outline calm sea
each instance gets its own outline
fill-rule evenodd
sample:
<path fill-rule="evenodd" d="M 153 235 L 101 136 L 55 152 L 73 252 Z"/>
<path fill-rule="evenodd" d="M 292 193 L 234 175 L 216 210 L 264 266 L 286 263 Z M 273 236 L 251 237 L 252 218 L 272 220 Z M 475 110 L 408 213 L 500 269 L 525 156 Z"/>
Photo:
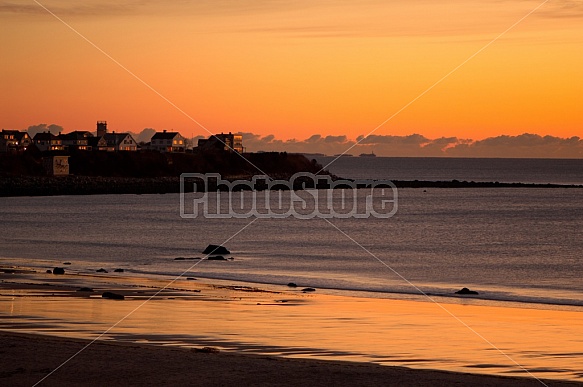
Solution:
<path fill-rule="evenodd" d="M 495 159 L 473 158 L 433 158 L 341 157 L 337 159 L 333 157 L 316 157 L 323 166 L 330 165 L 327 169 L 341 177 L 375 179 L 444 181 L 453 180 L 483 182 L 503 182 L 572 184 L 583 185 L 583 159 Z"/>
<path fill-rule="evenodd" d="M 68 272 L 92 273 L 102 267 L 107 269 L 122 268 L 130 275 L 174 278 L 178 275 L 278 284 L 295 283 L 334 293 L 357 293 L 371 297 L 419 298 L 422 291 L 455 303 L 454 291 L 466 286 L 479 291 L 478 301 L 483 303 L 522 302 L 534 307 L 572 306 L 577 309 L 583 307 L 583 189 L 497 188 L 474 189 L 400 189 L 397 215 L 388 219 L 330 219 L 333 225 L 322 219 L 184 219 L 180 218 L 179 195 L 115 195 L 3 198 L 0 213 L 0 263 L 35 266 L 45 270 L 69 260 Z M 522 160 L 342 158 L 330 170 L 341 176 L 357 178 L 389 178 L 409 180 L 443 180 L 508 181 L 583 184 L 583 166 L 580 160 Z M 200 257 L 207 244 L 225 243 L 235 259 L 231 261 L 179 261 L 176 257 Z M 530 165 L 521 172 L 518 167 Z"/>

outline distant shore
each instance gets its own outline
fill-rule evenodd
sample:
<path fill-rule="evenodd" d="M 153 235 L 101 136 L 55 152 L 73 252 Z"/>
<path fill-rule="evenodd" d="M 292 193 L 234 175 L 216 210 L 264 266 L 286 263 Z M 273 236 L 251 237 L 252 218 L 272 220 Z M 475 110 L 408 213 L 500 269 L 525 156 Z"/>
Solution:
<path fill-rule="evenodd" d="M 51 177 L 43 176 L 23 176 L 21 177 L 4 177 L 0 179 L 0 197 L 38 196 L 77 195 L 115 194 L 155 194 L 180 193 L 180 177 L 114 177 L 72 176 Z M 446 181 L 422 181 L 418 180 L 408 181 L 397 180 L 392 182 L 398 188 L 583 188 L 581 185 L 540 184 L 461 181 L 456 180 Z M 225 179 L 248 179 L 252 176 L 232 176 Z M 290 178 L 286 175 L 273 177 L 280 179 Z"/>

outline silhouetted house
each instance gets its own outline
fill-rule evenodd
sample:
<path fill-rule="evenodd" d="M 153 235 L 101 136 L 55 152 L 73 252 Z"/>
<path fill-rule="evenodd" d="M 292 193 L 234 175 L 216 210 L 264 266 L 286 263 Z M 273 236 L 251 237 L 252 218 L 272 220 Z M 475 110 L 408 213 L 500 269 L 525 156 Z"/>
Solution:
<path fill-rule="evenodd" d="M 103 136 L 107 143 L 108 150 L 112 149 L 114 151 L 137 151 L 138 147 L 137 143 L 129 133 L 117 133 L 113 132 L 111 133 L 107 133 Z"/>
<path fill-rule="evenodd" d="M 162 152 L 185 152 L 185 138 L 177 132 L 168 132 L 164 129 L 163 132 L 157 132 L 152 136 L 149 148 L 155 150 Z"/>
<path fill-rule="evenodd" d="M 32 139 L 28 133 L 20 131 L 16 131 L 15 136 L 18 141 L 18 150 L 21 151 L 25 151 L 32 143 Z"/>
<path fill-rule="evenodd" d="M 91 146 L 89 144 L 89 138 L 93 137 L 92 133 L 87 131 L 75 131 L 70 133 L 65 134 L 61 134 L 58 136 L 62 141 L 63 146 L 68 149 L 87 150 L 91 150 Z"/>
<path fill-rule="evenodd" d="M 0 133 L 0 152 L 6 152 L 23 151 L 27 149 L 30 145 L 32 141 L 30 137 L 27 132 L 23 132 L 16 130 L 5 130 L 3 129 Z"/>
<path fill-rule="evenodd" d="M 202 150 L 220 149 L 231 152 L 236 151 L 234 152 L 243 153 L 244 149 L 242 142 L 242 134 L 233 134 L 230 132 L 227 134 L 222 133 L 220 134 L 216 134 L 211 136 L 207 139 L 198 139 L 198 147 Z"/>
<path fill-rule="evenodd" d="M 39 150 L 44 151 L 59 151 L 64 149 L 62 144 L 62 140 L 58 137 L 49 132 L 45 132 L 41 133 L 37 133 L 32 140 Z"/>
<path fill-rule="evenodd" d="M 68 162 L 69 156 L 63 155 L 51 155 L 53 156 L 43 157 L 42 159 L 44 168 L 47 175 L 53 176 L 68 175 L 69 173 L 69 164 Z"/>
<path fill-rule="evenodd" d="M 9 152 L 16 151 L 18 147 L 18 140 L 16 139 L 16 135 L 15 130 L 2 130 L 0 137 L 0 152 Z"/>
<path fill-rule="evenodd" d="M 104 136 L 96 137 L 92 137 L 94 136 L 88 138 L 88 146 L 91 150 L 96 151 L 114 151 L 114 147 L 108 147 L 108 144 Z"/>

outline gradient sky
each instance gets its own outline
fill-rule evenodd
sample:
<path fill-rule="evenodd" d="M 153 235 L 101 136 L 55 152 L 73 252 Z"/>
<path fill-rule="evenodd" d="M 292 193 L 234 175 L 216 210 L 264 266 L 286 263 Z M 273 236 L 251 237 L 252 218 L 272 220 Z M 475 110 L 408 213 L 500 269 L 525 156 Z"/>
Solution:
<path fill-rule="evenodd" d="M 60 18 L 212 132 L 229 131 L 251 132 L 261 136 L 274 134 L 281 139 L 304 139 L 314 135 L 343 135 L 352 140 L 372 130 L 542 2 L 521 0 L 395 0 L 335 1 L 319 0 L 87 1 L 38 0 Z M 429 138 L 452 137 L 478 139 L 503 135 L 515 136 L 526 132 L 565 138 L 580 135 L 583 124 L 583 1 L 550 1 L 374 133 L 399 137 L 416 133 Z M 207 135 L 206 131 L 139 81 L 33 1 L 0 1 L 0 127 L 22 129 L 39 123 L 58 124 L 66 130 L 94 130 L 96 120 L 107 120 L 111 130 L 139 132 L 145 128 L 174 129 L 188 136 Z"/>

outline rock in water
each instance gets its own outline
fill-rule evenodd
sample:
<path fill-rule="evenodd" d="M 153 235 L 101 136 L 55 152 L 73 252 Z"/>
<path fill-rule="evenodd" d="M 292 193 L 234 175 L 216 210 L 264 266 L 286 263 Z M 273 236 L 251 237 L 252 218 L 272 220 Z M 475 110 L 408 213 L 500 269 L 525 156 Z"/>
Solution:
<path fill-rule="evenodd" d="M 102 294 L 102 298 L 112 299 L 119 300 L 124 300 L 125 298 L 123 295 L 111 292 L 105 292 Z"/>
<path fill-rule="evenodd" d="M 121 272 L 124 272 L 124 269 L 117 268 L 119 269 L 115 269 L 114 272 L 119 272 L 117 273 Z"/>
<path fill-rule="evenodd" d="M 456 294 L 465 295 L 476 295 L 480 294 L 476 291 L 473 291 L 465 287 L 460 290 L 455 292 Z"/>
<path fill-rule="evenodd" d="M 102 268 L 97 270 L 96 271 L 96 272 L 101 273 L 108 273 L 107 270 L 106 270 Z"/>
<path fill-rule="evenodd" d="M 291 282 L 286 285 L 289 287 L 294 287 L 294 288 L 298 286 L 296 283 Z"/>
<path fill-rule="evenodd" d="M 53 274 L 65 274 L 65 272 L 64 268 L 56 267 L 53 270 Z"/>
<path fill-rule="evenodd" d="M 225 246 L 213 245 L 212 244 L 207 246 L 207 247 L 203 252 L 203 254 L 217 254 L 217 255 L 221 254 L 226 255 L 230 254 L 230 252 L 227 248 L 223 247 Z"/>
<path fill-rule="evenodd" d="M 310 288 L 306 288 L 302 289 L 302 292 L 313 292 L 317 290 L 313 288 L 308 287 Z"/>

